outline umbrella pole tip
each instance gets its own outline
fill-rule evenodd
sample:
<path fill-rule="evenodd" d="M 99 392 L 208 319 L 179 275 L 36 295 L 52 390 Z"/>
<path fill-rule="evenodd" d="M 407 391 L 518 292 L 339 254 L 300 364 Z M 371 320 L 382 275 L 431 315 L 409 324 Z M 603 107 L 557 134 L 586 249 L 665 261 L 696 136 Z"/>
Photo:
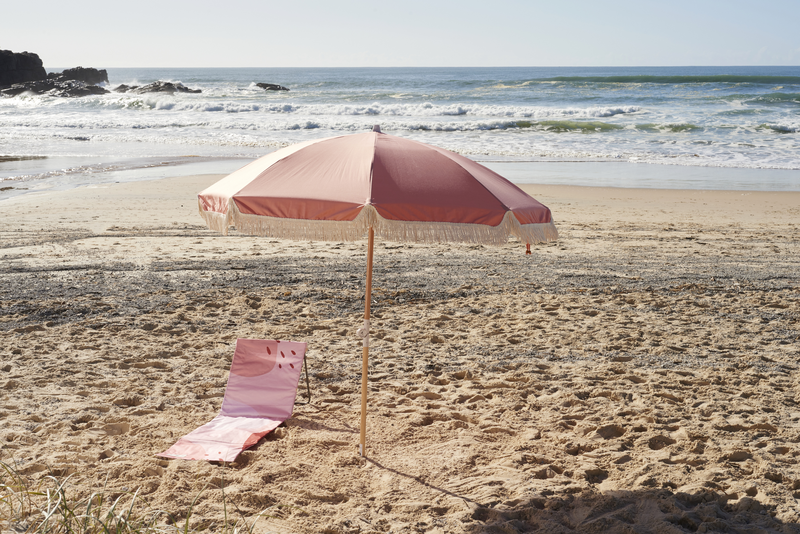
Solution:
<path fill-rule="evenodd" d="M 381 130 L 380 125 L 374 125 L 372 129 L 372 132 L 378 133 L 382 133 Z"/>
<path fill-rule="evenodd" d="M 527 245 L 526 243 L 526 255 L 530 255 L 531 254 L 531 250 L 529 242 Z"/>

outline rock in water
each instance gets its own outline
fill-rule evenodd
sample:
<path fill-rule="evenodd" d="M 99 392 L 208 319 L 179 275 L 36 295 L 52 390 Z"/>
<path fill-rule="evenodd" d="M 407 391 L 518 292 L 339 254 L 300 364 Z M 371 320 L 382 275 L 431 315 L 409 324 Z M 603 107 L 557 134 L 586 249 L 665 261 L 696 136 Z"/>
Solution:
<path fill-rule="evenodd" d="M 77 97 L 104 94 L 109 92 L 109 91 L 101 87 L 79 81 L 69 80 L 64 81 L 59 81 L 56 86 L 47 93 L 52 96 L 69 97 Z"/>
<path fill-rule="evenodd" d="M 74 80 L 83 82 L 87 84 L 93 85 L 101 83 L 108 83 L 108 77 L 106 69 L 99 70 L 94 68 L 85 68 L 80 66 L 72 69 L 67 69 L 60 73 L 48 73 L 48 79 L 54 79 L 60 81 Z"/>
<path fill-rule="evenodd" d="M 185 93 L 201 93 L 201 89 L 191 89 L 185 86 L 181 83 L 165 82 L 161 81 L 157 81 L 144 86 L 130 86 L 123 84 L 113 89 L 116 92 L 124 93 L 129 92 L 137 94 L 150 93 L 157 92 L 173 94 L 176 92 Z"/>
<path fill-rule="evenodd" d="M 0 87 L 6 87 L 17 83 L 21 83 L 42 80 L 47 77 L 42 61 L 37 54 L 28 52 L 16 53 L 9 50 L 0 50 Z"/>
<path fill-rule="evenodd" d="M 256 86 L 268 91 L 289 91 L 289 89 L 283 86 L 277 84 L 263 83 L 256 83 Z"/>
<path fill-rule="evenodd" d="M 11 97 L 16 96 L 22 93 L 29 92 L 40 95 L 45 94 L 52 96 L 65 97 L 78 97 L 108 93 L 107 89 L 94 85 L 90 85 L 80 81 L 69 80 L 63 81 L 47 79 L 15 84 L 0 90 L 1 95 Z"/>

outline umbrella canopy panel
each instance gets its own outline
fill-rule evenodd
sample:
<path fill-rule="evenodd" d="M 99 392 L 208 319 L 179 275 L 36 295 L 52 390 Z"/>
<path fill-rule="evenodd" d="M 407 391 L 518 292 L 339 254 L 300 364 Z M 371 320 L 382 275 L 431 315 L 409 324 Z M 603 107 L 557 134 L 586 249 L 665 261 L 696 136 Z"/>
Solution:
<path fill-rule="evenodd" d="M 235 201 L 240 213 L 292 219 L 336 221 L 353 221 L 370 201 L 370 176 L 374 151 L 372 139 L 367 136 L 352 135 L 320 141 L 303 148 L 284 157 L 260 172 L 259 176 L 235 194 Z"/>
<path fill-rule="evenodd" d="M 225 232 L 232 224 L 245 233 L 302 239 L 355 240 L 363 238 L 368 228 L 373 227 L 377 236 L 392 240 L 426 242 L 459 241 L 485 243 L 502 243 L 514 234 L 527 243 L 555 240 L 558 236 L 549 209 L 495 172 L 463 156 L 429 145 L 381 133 L 371 132 L 302 143 L 282 149 L 261 158 L 235 172 L 198 195 L 200 212 L 212 228 Z"/>
<path fill-rule="evenodd" d="M 373 171 L 373 194 L 372 203 L 383 218 L 399 221 L 445 222 L 499 226 L 508 211 L 512 211 L 520 223 L 550 223 L 550 211 L 497 173 L 460 155 L 432 146 L 387 135 L 377 137 Z"/>

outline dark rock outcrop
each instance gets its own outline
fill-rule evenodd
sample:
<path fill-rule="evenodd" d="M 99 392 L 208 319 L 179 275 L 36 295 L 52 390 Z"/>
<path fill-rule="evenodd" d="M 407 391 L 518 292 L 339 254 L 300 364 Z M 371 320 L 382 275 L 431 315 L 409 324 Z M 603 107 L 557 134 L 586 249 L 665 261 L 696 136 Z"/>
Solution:
<path fill-rule="evenodd" d="M 126 93 L 128 92 L 136 94 L 153 93 L 166 93 L 173 94 L 177 92 L 182 93 L 201 93 L 201 89 L 191 89 L 185 86 L 181 83 L 165 82 L 161 81 L 157 81 L 144 86 L 130 86 L 123 84 L 113 89 L 115 92 Z"/>
<path fill-rule="evenodd" d="M 107 72 L 105 69 L 100 70 L 93 68 L 85 68 L 80 66 L 72 69 L 67 69 L 60 73 L 48 73 L 47 78 L 59 81 L 66 81 L 70 80 L 83 82 L 90 85 L 95 85 L 101 83 L 109 83 Z"/>
<path fill-rule="evenodd" d="M 0 95 L 12 97 L 24 93 L 44 94 L 52 96 L 67 97 L 76 97 L 108 93 L 106 89 L 96 86 L 97 83 L 108 83 L 108 78 L 106 70 L 79 67 L 65 70 L 61 73 L 46 73 L 41 60 L 37 54 L 27 52 L 16 53 L 6 50 L 0 50 Z"/>
<path fill-rule="evenodd" d="M 277 84 L 263 83 L 256 83 L 256 86 L 268 91 L 289 91 L 289 89 L 283 86 Z"/>
<path fill-rule="evenodd" d="M 27 92 L 42 95 L 66 97 L 75 97 L 108 93 L 109 91 L 95 84 L 109 83 L 107 71 L 93 68 L 76 67 L 59 73 L 47 73 L 39 56 L 30 52 L 16 53 L 6 50 L 0 50 L 0 95 L 11 97 Z M 115 88 L 114 92 L 139 94 L 150 93 L 200 93 L 201 89 L 191 89 L 180 83 L 157 81 L 144 86 L 133 86 L 121 85 Z M 273 84 L 259 84 L 259 86 L 270 86 L 269 90 L 288 90 Z"/>
<path fill-rule="evenodd" d="M 15 84 L 0 90 L 0 94 L 10 97 L 16 96 L 22 93 L 28 92 L 41 95 L 44 94 L 52 96 L 65 97 L 77 97 L 102 94 L 110 92 L 105 89 L 98 86 L 85 83 L 83 81 L 46 79 Z"/>
<path fill-rule="evenodd" d="M 42 61 L 37 54 L 28 52 L 16 53 L 9 50 L 0 50 L 0 87 L 9 86 L 18 83 L 30 82 L 44 79 L 48 76 L 43 66 Z"/>

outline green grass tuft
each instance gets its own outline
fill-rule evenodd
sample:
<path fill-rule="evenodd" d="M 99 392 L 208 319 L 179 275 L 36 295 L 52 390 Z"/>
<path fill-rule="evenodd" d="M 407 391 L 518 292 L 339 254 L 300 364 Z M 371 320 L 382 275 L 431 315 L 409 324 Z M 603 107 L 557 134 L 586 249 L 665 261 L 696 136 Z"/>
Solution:
<path fill-rule="evenodd" d="M 84 498 L 71 494 L 69 481 L 72 475 L 60 478 L 51 474 L 37 481 L 21 473 L 11 464 L 0 461 L 0 531 L 7 530 L 14 533 L 57 534 L 153 534 L 157 533 L 184 534 L 212 529 L 227 534 L 252 534 L 258 521 L 263 518 L 277 518 L 269 513 L 284 508 L 297 508 L 292 506 L 272 505 L 249 519 L 232 503 L 239 517 L 235 522 L 229 521 L 224 474 L 222 480 L 222 491 L 224 518 L 222 524 L 212 524 L 207 521 L 196 521 L 193 527 L 190 520 L 202 494 L 209 487 L 210 481 L 197 493 L 185 513 L 179 513 L 177 517 L 186 517 L 182 522 L 166 511 L 153 509 L 138 496 L 139 490 L 121 493 L 114 499 L 107 489 L 107 480 L 103 488 Z"/>

